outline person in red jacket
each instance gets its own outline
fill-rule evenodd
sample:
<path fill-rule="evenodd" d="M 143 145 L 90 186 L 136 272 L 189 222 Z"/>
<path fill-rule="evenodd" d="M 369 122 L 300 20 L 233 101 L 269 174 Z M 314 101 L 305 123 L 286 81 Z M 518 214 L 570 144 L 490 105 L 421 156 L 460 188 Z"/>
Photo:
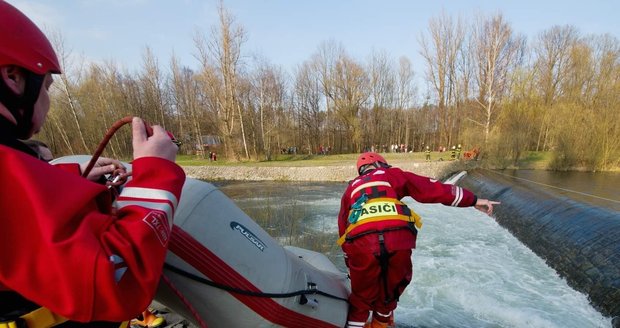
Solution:
<path fill-rule="evenodd" d="M 82 324 L 99 327 L 112 326 L 135 317 L 150 304 L 159 282 L 171 232 L 173 218 L 185 179 L 185 173 L 174 161 L 178 149 L 162 127 L 154 125 L 152 135 L 147 135 L 144 123 L 138 117 L 132 121 L 133 177 L 124 187 L 114 203 L 106 186 L 82 178 L 80 165 L 65 165 L 65 169 L 40 161 L 33 150 L 22 142 L 38 132 L 45 120 L 50 104 L 48 91 L 53 81 L 52 74 L 60 74 L 61 70 L 56 54 L 48 40 L 35 24 L 10 4 L 0 0 L 0 182 L 0 207 L 2 228 L 0 232 L 0 325 L 23 327 L 47 327 L 62 323 L 73 327 Z M 93 171 L 105 172 L 117 168 L 115 163 L 100 163 Z"/>
<path fill-rule="evenodd" d="M 417 232 L 422 224 L 420 217 L 399 200 L 408 195 L 420 203 L 439 203 L 449 206 L 467 207 L 474 206 L 490 215 L 496 202 L 478 198 L 473 193 L 460 187 L 441 183 L 435 180 L 390 166 L 382 156 L 376 153 L 367 152 L 360 155 L 357 161 L 358 177 L 350 181 L 342 197 L 338 220 L 340 238 L 338 242 L 345 253 L 345 261 L 349 270 L 352 291 L 349 297 L 350 306 L 347 321 L 347 327 L 370 327 L 375 328 L 386 327 L 394 320 L 392 311 L 396 308 L 399 297 L 412 279 L 412 250 L 416 245 Z M 366 323 L 371 310 L 373 319 L 370 323 Z"/>
<path fill-rule="evenodd" d="M 95 169 L 93 174 L 89 174 L 87 178 L 92 181 L 104 184 L 108 186 L 118 186 L 123 183 L 113 183 L 110 179 L 105 177 L 105 175 L 109 175 L 113 177 L 119 177 L 119 181 L 125 182 L 127 173 L 125 168 L 120 161 L 106 158 L 101 158 L 96 162 L 99 164 Z M 166 321 L 164 317 L 156 314 L 149 308 L 148 308 L 142 312 L 141 317 L 131 320 L 130 323 L 133 326 L 155 328 L 166 324 Z M 41 141 L 34 139 L 30 139 L 22 142 L 31 148 L 37 153 L 40 160 L 47 162 L 51 162 L 53 159 L 53 155 L 48 145 Z M 109 162 L 113 165 L 108 165 L 104 162 Z M 55 164 L 59 166 L 64 166 L 64 164 Z M 101 170 L 103 167 L 104 171 Z"/>

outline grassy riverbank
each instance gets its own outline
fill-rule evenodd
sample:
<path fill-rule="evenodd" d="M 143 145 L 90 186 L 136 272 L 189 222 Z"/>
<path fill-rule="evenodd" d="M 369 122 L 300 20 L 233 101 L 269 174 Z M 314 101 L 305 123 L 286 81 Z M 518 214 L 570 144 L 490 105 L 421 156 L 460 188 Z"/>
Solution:
<path fill-rule="evenodd" d="M 355 165 L 357 158 L 359 154 L 353 153 L 351 154 L 321 155 L 279 155 L 271 161 L 258 161 L 254 160 L 246 161 L 232 161 L 224 159 L 219 159 L 215 162 L 190 155 L 180 155 L 177 159 L 177 163 L 182 166 L 241 166 L 274 167 L 284 166 L 299 167 Z M 425 153 L 417 153 L 382 153 L 386 160 L 391 163 L 398 164 L 412 162 L 425 163 Z M 450 161 L 450 152 L 433 152 L 431 155 L 432 162 Z"/>
<path fill-rule="evenodd" d="M 214 166 L 257 167 L 312 167 L 353 166 L 359 154 L 350 154 L 322 155 L 278 155 L 271 161 L 258 160 L 240 161 L 232 161 L 224 159 L 219 159 L 215 162 L 192 155 L 180 155 L 176 161 L 182 166 Z M 475 162 L 477 166 L 496 169 L 523 169 L 550 170 L 553 159 L 553 152 L 526 152 L 516 164 L 511 162 L 494 160 L 483 160 Z M 417 152 L 413 153 L 382 153 L 388 162 L 397 166 L 404 164 L 421 163 L 426 163 L 424 152 Z M 431 163 L 450 161 L 451 153 L 449 152 L 431 152 Z M 588 169 L 577 167 L 567 169 L 569 170 L 580 171 L 586 171 Z M 609 170 L 613 172 L 620 172 L 620 167 L 616 167 Z"/>
<path fill-rule="evenodd" d="M 356 170 L 355 165 L 358 154 L 340 154 L 338 155 L 282 155 L 271 161 L 249 161 L 243 162 L 219 160 L 215 162 L 190 156 L 180 156 L 176 162 L 184 168 L 189 177 L 206 180 L 239 180 L 264 181 L 269 180 L 274 181 L 324 181 L 345 182 L 356 176 Z M 429 162 L 425 161 L 423 153 L 393 153 L 389 154 L 383 154 L 388 162 L 403 169 L 422 175 L 434 178 L 441 179 L 454 172 L 469 169 L 479 162 L 471 161 L 450 161 L 443 157 L 436 156 L 437 160 Z"/>
<path fill-rule="evenodd" d="M 283 181 L 332 181 L 343 182 L 352 179 L 355 175 L 355 165 L 358 154 L 338 154 L 334 155 L 279 155 L 272 161 L 231 161 L 223 159 L 212 161 L 194 156 L 184 155 L 178 156 L 177 163 L 183 167 L 189 177 L 206 180 Z M 553 158 L 552 152 L 531 152 L 524 154 L 523 159 L 516 164 L 489 160 L 468 161 L 462 160 L 450 160 L 451 152 L 431 152 L 431 162 L 426 162 L 424 152 L 416 153 L 388 153 L 382 154 L 390 164 L 415 173 L 437 179 L 443 179 L 456 172 L 481 167 L 496 169 L 525 169 L 548 170 Z M 588 171 L 582 168 L 573 168 L 570 170 Z M 614 172 L 620 172 L 620 168 L 615 168 Z"/>

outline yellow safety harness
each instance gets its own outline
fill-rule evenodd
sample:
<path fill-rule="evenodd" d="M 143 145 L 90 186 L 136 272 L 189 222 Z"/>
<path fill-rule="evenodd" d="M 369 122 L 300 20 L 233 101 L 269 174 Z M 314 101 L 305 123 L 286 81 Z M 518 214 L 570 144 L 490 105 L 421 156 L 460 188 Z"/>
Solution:
<path fill-rule="evenodd" d="M 355 222 L 352 222 L 346 229 L 344 234 L 337 241 L 338 245 L 342 245 L 346 240 L 348 234 L 354 229 L 364 224 L 374 222 L 389 220 L 399 220 L 414 224 L 417 229 L 421 229 L 422 225 L 423 225 L 421 217 L 416 213 L 409 209 L 411 215 L 406 215 L 402 214 L 402 211 L 398 211 L 398 206 L 407 206 L 402 202 L 393 198 L 375 198 L 363 202 L 350 210 L 349 217 L 355 217 Z"/>
<path fill-rule="evenodd" d="M 0 328 L 18 328 L 22 327 L 35 328 L 43 328 L 52 327 L 67 321 L 67 319 L 54 313 L 45 307 L 42 307 L 35 310 L 25 314 L 19 317 L 19 319 L 8 321 L 0 322 Z"/>
<path fill-rule="evenodd" d="M 25 314 L 14 320 L 4 321 L 0 322 L 0 328 L 21 328 L 25 327 L 30 328 L 46 328 L 53 327 L 68 321 L 68 319 L 56 314 L 50 310 L 44 307 L 42 307 Z M 119 328 L 125 328 L 129 327 L 129 321 L 125 321 L 120 324 Z"/>

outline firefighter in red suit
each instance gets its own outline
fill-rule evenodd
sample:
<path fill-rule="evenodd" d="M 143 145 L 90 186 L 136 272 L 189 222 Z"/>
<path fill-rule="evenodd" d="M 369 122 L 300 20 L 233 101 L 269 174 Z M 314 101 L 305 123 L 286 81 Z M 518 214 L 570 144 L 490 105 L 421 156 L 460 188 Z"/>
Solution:
<path fill-rule="evenodd" d="M 399 200 L 408 195 L 420 203 L 441 203 L 445 205 L 463 207 L 475 206 L 490 215 L 496 202 L 478 198 L 469 191 L 456 186 L 446 184 L 390 166 L 382 156 L 376 153 L 368 152 L 360 155 L 357 161 L 358 176 L 349 183 L 342 198 L 338 221 L 340 238 L 338 242 L 342 246 L 350 276 L 352 292 L 349 298 L 350 307 L 346 327 L 386 327 L 393 322 L 393 311 L 396 307 L 399 297 L 412 279 L 412 250 L 416 245 L 417 230 L 422 226 L 421 218 Z M 372 319 L 370 323 L 366 322 L 371 311 Z"/>
<path fill-rule="evenodd" d="M 4 1 L 0 1 L 0 182 L 0 206 L 2 227 L 0 231 L 0 327 L 72 327 L 83 325 L 100 327 L 119 326 L 119 322 L 134 318 L 150 304 L 159 282 L 172 226 L 173 215 L 179 200 L 185 177 L 183 170 L 173 162 L 178 149 L 160 126 L 153 126 L 153 134 L 148 137 L 143 122 L 135 117 L 133 123 L 133 179 L 127 183 L 113 205 L 108 187 L 81 178 L 79 165 L 68 165 L 62 169 L 37 159 L 34 152 L 20 141 L 28 139 L 41 128 L 50 106 L 48 90 L 53 81 L 52 74 L 60 74 L 60 67 L 56 55 L 46 37 L 26 16 Z M 112 165 L 99 163 L 95 170 L 101 173 L 112 170 Z"/>

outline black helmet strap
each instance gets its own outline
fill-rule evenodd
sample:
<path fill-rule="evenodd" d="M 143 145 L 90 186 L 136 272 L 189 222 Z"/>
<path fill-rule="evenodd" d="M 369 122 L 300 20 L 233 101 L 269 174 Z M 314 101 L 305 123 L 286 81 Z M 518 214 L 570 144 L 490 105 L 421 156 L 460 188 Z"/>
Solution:
<path fill-rule="evenodd" d="M 368 164 L 362 165 L 359 169 L 358 173 L 360 174 L 358 175 L 363 175 L 371 166 L 375 168 L 373 169 L 384 168 L 389 168 L 393 166 L 387 164 L 387 163 L 376 161 L 375 162 Z"/>
<path fill-rule="evenodd" d="M 20 96 L 14 93 L 5 83 L 1 78 L 0 81 L 0 101 L 11 113 L 17 121 L 13 134 L 19 139 L 28 139 L 32 126 L 32 119 L 34 112 L 34 106 L 38 99 L 45 76 L 33 73 L 33 72 L 23 69 L 26 80 L 24 93 Z"/>

